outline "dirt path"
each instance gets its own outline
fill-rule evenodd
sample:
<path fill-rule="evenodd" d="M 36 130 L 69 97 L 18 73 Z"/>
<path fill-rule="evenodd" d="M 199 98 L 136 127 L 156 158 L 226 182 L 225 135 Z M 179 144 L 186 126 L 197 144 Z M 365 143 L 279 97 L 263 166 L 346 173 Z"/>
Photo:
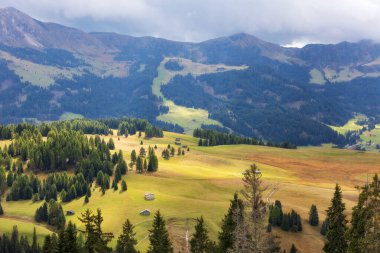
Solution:
<path fill-rule="evenodd" d="M 38 226 L 43 227 L 49 230 L 53 233 L 55 232 L 53 228 L 49 225 L 40 223 L 35 223 L 33 218 L 31 217 L 25 216 L 21 216 L 9 215 L 5 214 L 1 216 L 0 219 L 4 219 L 18 221 L 22 222 L 33 223 L 33 224 Z"/>

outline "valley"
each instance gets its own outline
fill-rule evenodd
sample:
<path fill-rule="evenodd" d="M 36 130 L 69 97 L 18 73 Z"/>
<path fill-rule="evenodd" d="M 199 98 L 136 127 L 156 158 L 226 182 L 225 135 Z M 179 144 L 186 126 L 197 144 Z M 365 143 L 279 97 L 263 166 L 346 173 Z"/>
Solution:
<path fill-rule="evenodd" d="M 380 253 L 380 71 L 380 40 L 375 28 L 380 22 L 380 5 L 374 3 L 366 8 L 353 8 L 359 1 L 341 7 L 341 3 L 313 4 L 296 1 L 287 4 L 252 1 L 217 3 L 207 0 L 193 3 L 170 1 L 94 1 L 90 3 L 42 1 L 0 1 L 0 253 L 306 253 Z M 23 8 L 5 7 L 10 3 Z M 339 12 L 346 12 L 338 23 Z M 368 33 L 361 26 L 372 26 Z M 371 40 L 361 37 L 372 33 Z M 365 16 L 358 15 L 367 9 Z"/>
<path fill-rule="evenodd" d="M 279 143 L 288 142 L 297 145 L 318 145 L 330 142 L 342 147 L 352 142 L 326 125 L 342 126 L 357 114 L 363 114 L 379 123 L 379 66 L 380 48 L 378 43 L 370 41 L 344 42 L 333 44 L 311 44 L 301 48 L 289 48 L 265 41 L 245 32 L 194 43 L 175 41 L 147 36 L 139 37 L 107 32 L 85 32 L 78 29 L 47 22 L 41 22 L 14 8 L 0 9 L 1 31 L 5 33 L 0 39 L 0 122 L 5 124 L 23 121 L 38 122 L 59 120 L 61 116 L 70 113 L 92 119 L 110 117 L 134 117 L 146 119 L 170 131 L 191 133 L 192 129 L 205 125 L 242 135 Z M 178 65 L 171 69 L 163 66 L 174 62 Z"/>
<path fill-rule="evenodd" d="M 185 235 L 187 230 L 192 232 L 195 217 L 203 216 L 213 240 L 217 237 L 221 220 L 226 212 L 233 193 L 240 190 L 242 186 L 242 172 L 251 164 L 256 163 L 263 174 L 263 179 L 268 188 L 279 187 L 269 201 L 280 200 L 287 211 L 293 209 L 301 214 L 304 229 L 302 233 L 285 232 L 275 228 L 273 233 L 279 236 L 284 248 L 289 248 L 292 242 L 301 250 L 313 253 L 322 252 L 323 240 L 318 228 L 311 227 L 307 223 L 308 212 L 311 204 L 317 204 L 321 221 L 330 202 L 335 183 L 341 184 L 348 215 L 356 201 L 357 193 L 355 186 L 363 184 L 367 178 L 377 172 L 380 161 L 379 154 L 335 149 L 326 146 L 320 147 L 302 147 L 295 150 L 256 146 L 238 145 L 207 147 L 199 147 L 197 139 L 187 135 L 164 132 L 164 138 L 143 139 L 135 135 L 124 137 L 113 137 L 115 144 L 115 152 L 122 149 L 125 159 L 129 163 L 131 150 L 157 145 L 157 155 L 169 144 L 174 145 L 175 138 L 181 138 L 182 145 L 186 145 L 191 149 L 182 156 L 176 155 L 169 160 L 159 158 L 159 171 L 153 174 L 137 174 L 132 170 L 124 177 L 129 189 L 125 192 L 107 190 L 103 196 L 99 187 L 92 187 L 93 194 L 88 204 L 83 204 L 83 197 L 63 204 L 64 212 L 71 210 L 75 211 L 75 216 L 66 216 L 67 220 L 75 222 L 82 229 L 77 216 L 88 208 L 94 210 L 101 206 L 103 213 L 105 230 L 114 232 L 116 236 L 122 231 L 120 225 L 127 217 L 135 224 L 138 243 L 137 248 L 143 252 L 148 248 L 147 232 L 152 222 L 152 217 L 141 216 L 139 212 L 145 208 L 154 212 L 159 209 L 167 220 L 171 239 L 177 249 L 185 252 Z M 29 200 L 7 202 L 3 199 L 2 204 L 6 214 L 5 218 L 0 218 L 0 232 L 10 233 L 12 219 L 23 219 L 15 223 L 22 225 L 22 232 L 30 236 L 35 225 L 42 235 L 47 231 L 44 227 L 32 221 L 37 207 L 41 205 L 41 201 L 34 203 Z M 153 192 L 157 198 L 153 201 L 144 200 L 145 192 Z M 106 141 L 111 137 L 102 136 Z M 115 239 L 110 243 L 115 247 Z"/>

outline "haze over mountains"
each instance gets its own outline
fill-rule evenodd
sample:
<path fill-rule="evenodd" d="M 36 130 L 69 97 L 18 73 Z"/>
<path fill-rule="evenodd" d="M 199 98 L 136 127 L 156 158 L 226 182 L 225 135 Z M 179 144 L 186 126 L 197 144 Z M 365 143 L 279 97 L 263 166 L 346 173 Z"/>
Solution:
<path fill-rule="evenodd" d="M 261 40 L 251 35 L 242 33 L 198 43 L 179 42 L 150 37 L 135 37 L 110 33 L 87 33 L 57 24 L 40 22 L 13 8 L 0 9 L 0 118 L 3 123 L 31 120 L 35 121 L 56 120 L 70 112 L 90 118 L 130 116 L 144 118 L 170 128 L 181 123 L 164 116 L 171 113 L 175 116 L 178 111 L 190 110 L 207 113 L 211 121 L 204 120 L 205 125 L 211 123 L 246 136 L 253 136 L 278 142 L 288 141 L 297 144 L 319 144 L 325 142 L 341 142 L 340 138 L 328 125 L 341 125 L 358 113 L 376 118 L 380 118 L 380 44 L 364 40 L 357 43 L 344 42 L 334 45 L 308 45 L 303 48 L 287 48 Z M 162 73 L 161 64 L 170 62 L 164 66 L 170 78 L 156 80 Z M 160 83 L 156 92 L 152 88 L 155 80 Z"/>

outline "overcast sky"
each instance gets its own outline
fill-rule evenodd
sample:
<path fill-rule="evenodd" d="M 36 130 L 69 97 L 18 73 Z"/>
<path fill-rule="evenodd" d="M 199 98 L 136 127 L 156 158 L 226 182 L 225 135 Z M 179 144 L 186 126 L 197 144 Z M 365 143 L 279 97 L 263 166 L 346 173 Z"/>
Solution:
<path fill-rule="evenodd" d="M 0 0 L 0 7 L 12 6 L 40 20 L 55 22 L 79 28 L 86 31 L 110 31 L 138 36 L 147 35 L 182 41 L 200 41 L 241 32 L 249 33 L 268 41 L 284 45 L 293 45 L 298 46 L 308 43 L 335 43 L 341 41 L 356 41 L 364 39 L 370 39 L 380 41 L 380 0 L 374 0 L 149 0 Z"/>

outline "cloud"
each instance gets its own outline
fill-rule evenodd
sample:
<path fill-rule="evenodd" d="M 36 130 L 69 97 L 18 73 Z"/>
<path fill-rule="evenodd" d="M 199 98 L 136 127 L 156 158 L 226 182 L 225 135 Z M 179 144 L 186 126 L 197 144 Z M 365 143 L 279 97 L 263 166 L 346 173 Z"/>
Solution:
<path fill-rule="evenodd" d="M 345 40 L 350 41 L 357 41 L 363 39 L 371 39 L 380 42 L 380 34 L 377 29 L 380 25 L 380 2 L 376 0 L 301 0 L 222 0 L 106 0 L 67 0 L 63 1 L 49 0 L 1 0 L 0 7 L 12 6 L 21 10 L 38 19 L 45 21 L 51 21 L 77 27 L 87 31 L 112 31 L 139 36 L 148 35 L 183 41 L 199 41 L 240 32 L 251 33 L 265 40 L 285 45 L 300 45 L 311 42 L 333 43 Z"/>

